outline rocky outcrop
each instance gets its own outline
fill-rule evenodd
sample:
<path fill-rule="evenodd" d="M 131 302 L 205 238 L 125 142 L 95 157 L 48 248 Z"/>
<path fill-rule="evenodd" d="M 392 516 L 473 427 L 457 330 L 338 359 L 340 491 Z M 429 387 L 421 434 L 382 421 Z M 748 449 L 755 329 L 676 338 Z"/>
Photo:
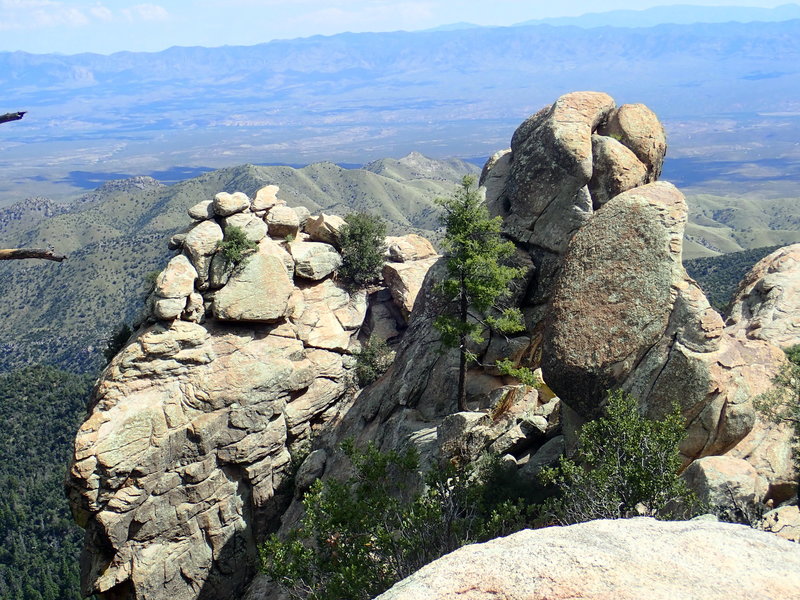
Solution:
<path fill-rule="evenodd" d="M 600 599 L 637 600 L 645 598 L 652 600 L 697 599 L 712 600 L 743 600 L 797 597 L 800 593 L 800 555 L 795 544 L 741 525 L 702 521 L 666 522 L 643 517 L 628 520 L 596 521 L 569 526 L 523 531 L 482 544 L 466 546 L 433 562 L 379 596 L 377 600 L 489 600 L 499 598 L 533 600 Z"/>
<path fill-rule="evenodd" d="M 156 281 L 148 319 L 103 373 L 94 392 L 90 414 L 78 432 L 67 487 L 75 519 L 88 531 L 82 563 L 82 583 L 85 594 L 100 594 L 104 600 L 184 600 L 237 598 L 254 573 L 257 540 L 292 498 L 293 455 L 350 403 L 353 391 L 352 364 L 368 306 L 366 291 L 349 291 L 331 276 L 342 260 L 335 248 L 326 242 L 286 241 L 287 227 L 299 234 L 300 216 L 277 198 L 278 186 L 266 186 L 252 203 L 246 195 L 221 193 L 188 209 L 195 223 L 178 244 L 184 252 L 171 259 Z M 225 258 L 219 247 L 225 226 L 238 225 L 258 246 L 236 264 Z M 307 464 L 300 479 L 311 481 L 324 467 L 324 460 Z M 339 220 L 328 216 L 320 221 L 340 225 Z M 419 242 L 399 239 L 405 246 Z"/>
<path fill-rule="evenodd" d="M 75 516 L 88 528 L 84 581 L 86 592 L 102 592 L 107 600 L 234 598 L 250 576 L 255 540 L 267 529 L 289 528 L 300 511 L 299 497 L 286 484 L 294 449 L 313 438 L 313 451 L 297 471 L 300 486 L 342 473 L 347 466 L 337 446 L 346 437 L 387 450 L 416 446 L 424 467 L 440 461 L 463 462 L 489 449 L 528 479 L 571 448 L 579 425 L 601 413 L 607 388 L 622 388 L 637 397 L 643 414 L 659 418 L 678 405 L 687 422 L 687 437 L 681 448 L 686 462 L 728 452 L 753 481 L 753 497 L 781 489 L 775 456 L 766 457 L 755 441 L 747 457 L 730 454 L 757 429 L 751 397 L 765 390 L 784 357 L 776 345 L 728 329 L 681 265 L 681 243 L 688 208 L 680 191 L 658 180 L 666 146 L 662 127 L 646 106 L 618 106 L 606 93 L 582 92 L 565 95 L 524 122 L 512 137 L 511 149 L 493 155 L 482 172 L 488 208 L 503 219 L 503 232 L 517 247 L 513 260 L 524 273 L 509 291 L 509 300 L 524 314 L 525 330 L 508 337 L 485 331 L 485 339 L 469 346 L 477 360 L 466 375 L 468 412 L 456 413 L 457 351 L 442 349 L 433 321 L 445 310 L 434 288 L 447 265 L 416 239 L 390 240 L 384 275 L 388 288 L 351 293 L 332 277 L 343 220 L 330 215 L 306 216 L 285 206 L 274 189 L 263 190 L 251 203 L 234 194 L 220 195 L 210 205 L 192 207 L 193 228 L 177 240 L 196 273 L 192 292 L 183 297 L 191 271 L 167 277 L 151 301 L 151 321 L 112 362 L 99 382 L 90 416 L 79 432 L 68 484 Z M 394 341 L 397 355 L 389 371 L 352 401 L 346 390 L 360 331 Z M 231 266 L 217 250 L 226 220 L 267 225 L 269 233 L 242 264 Z M 534 390 L 497 370 L 496 359 L 540 370 L 541 386 Z M 708 463 L 696 480 L 716 491 L 742 474 Z M 553 563 L 556 572 L 579 563 Z"/>
<path fill-rule="evenodd" d="M 785 349 L 800 344 L 800 244 L 795 244 L 775 251 L 757 263 L 742 280 L 731 304 L 726 330 L 737 340 L 760 340 Z M 775 424 L 757 414 L 755 425 L 749 434 L 728 453 L 731 457 L 747 460 L 770 484 L 766 498 L 778 503 L 786 501 L 797 493 L 798 473 L 792 456 L 793 430 L 789 423 Z M 775 375 L 780 365 L 771 372 L 771 376 Z"/>
<path fill-rule="evenodd" d="M 730 314 L 727 321 L 728 330 L 738 338 L 756 339 L 768 341 L 782 348 L 786 348 L 800 344 L 800 244 L 794 244 L 775 251 L 757 263 L 742 280 L 731 304 Z"/>

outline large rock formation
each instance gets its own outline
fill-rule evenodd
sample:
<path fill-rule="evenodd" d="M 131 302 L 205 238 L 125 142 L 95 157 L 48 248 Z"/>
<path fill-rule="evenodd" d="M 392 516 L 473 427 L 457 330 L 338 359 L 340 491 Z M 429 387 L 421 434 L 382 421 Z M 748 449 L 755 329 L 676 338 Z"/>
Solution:
<path fill-rule="evenodd" d="M 519 600 L 564 600 L 578 598 L 589 600 L 671 600 L 680 599 L 728 600 L 776 599 L 800 596 L 800 556 L 796 544 L 740 525 L 701 521 L 667 522 L 644 518 L 610 521 L 595 521 L 570 526 L 523 531 L 482 544 L 466 546 L 433 562 L 379 596 L 376 600 L 493 600 L 499 598 Z"/>
<path fill-rule="evenodd" d="M 83 591 L 110 600 L 193 600 L 197 598 L 235 599 L 254 573 L 257 541 L 291 498 L 292 456 L 352 400 L 352 353 L 359 348 L 357 337 L 369 308 L 366 291 L 350 292 L 330 276 L 342 261 L 334 247 L 298 229 L 300 218 L 277 197 L 277 186 L 268 186 L 258 194 L 254 204 L 243 193 L 223 194 L 188 209 L 195 222 L 185 237 L 172 243 L 183 248 L 158 277 L 149 304 L 149 318 L 103 372 L 94 393 L 90 414 L 79 430 L 67 484 L 74 515 L 87 532 L 82 564 Z M 237 225 L 259 246 L 236 265 L 219 251 L 224 226 Z M 328 216 L 310 220 L 325 239 L 331 239 L 329 221 L 340 227 L 344 222 Z M 417 290 L 405 288 L 406 302 L 412 303 Z M 284 239 L 287 229 L 301 237 L 293 241 Z M 413 257 L 403 265 L 431 264 Z M 400 317 L 393 326 L 399 330 L 405 325 Z M 399 244 L 419 244 L 415 237 Z M 389 290 L 372 294 L 391 296 Z"/>
<path fill-rule="evenodd" d="M 755 419 L 750 397 L 766 389 L 784 357 L 770 342 L 728 330 L 681 265 L 681 245 L 687 210 L 683 195 L 669 183 L 657 182 L 666 149 L 663 129 L 654 114 L 641 104 L 617 107 L 606 93 L 581 92 L 565 95 L 524 122 L 514 134 L 510 148 L 491 157 L 481 176 L 490 210 L 503 218 L 503 233 L 518 246 L 513 261 L 525 271 L 509 295 L 525 316 L 525 331 L 508 338 L 487 332 L 485 341 L 469 348 L 479 359 L 467 375 L 468 413 L 456 413 L 457 351 L 443 351 L 433 321 L 445 309 L 433 288 L 445 267 L 419 239 L 391 240 L 385 278 L 390 289 L 353 295 L 331 278 L 342 221 L 329 215 L 293 217 L 273 188 L 262 190 L 251 203 L 232 193 L 191 209 L 195 227 L 180 241 L 189 260 L 176 260 L 150 300 L 153 319 L 109 365 L 97 387 L 91 415 L 79 432 L 68 484 L 75 515 L 88 529 L 83 586 L 107 599 L 187 600 L 235 597 L 253 573 L 254 544 L 265 531 L 289 527 L 300 513 L 299 498 L 287 484 L 293 449 L 308 440 L 314 450 L 296 472 L 303 488 L 319 477 L 334 476 L 346 467 L 337 446 L 346 436 L 387 449 L 416 445 L 424 466 L 442 460 L 465 461 L 490 448 L 529 477 L 570 449 L 580 423 L 601 413 L 607 388 L 623 388 L 638 397 L 642 413 L 658 418 L 679 405 L 689 430 L 682 449 L 686 462 L 729 451 L 752 431 Z M 370 332 L 394 339 L 404 330 L 392 368 L 352 402 L 346 390 L 357 334 L 365 321 Z M 257 237 L 268 231 L 248 264 L 228 266 L 216 248 L 230 219 Z M 753 495 L 775 492 L 784 474 L 756 464 L 764 455 L 755 450 L 745 457 L 755 469 L 732 469 L 753 476 Z M 546 384 L 533 390 L 498 372 L 494 360 L 504 358 L 542 372 Z M 196 273 L 193 289 L 185 284 L 191 266 Z"/>

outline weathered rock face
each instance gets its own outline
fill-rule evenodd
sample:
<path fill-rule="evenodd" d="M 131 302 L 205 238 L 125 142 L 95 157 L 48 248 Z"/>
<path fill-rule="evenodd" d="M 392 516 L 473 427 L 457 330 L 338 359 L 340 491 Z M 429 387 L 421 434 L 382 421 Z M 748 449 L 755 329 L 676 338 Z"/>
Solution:
<path fill-rule="evenodd" d="M 741 600 L 797 597 L 800 593 L 800 554 L 792 543 L 742 525 L 700 521 L 680 522 L 656 521 L 647 517 L 623 520 L 589 522 L 576 525 L 523 531 L 482 544 L 467 546 L 435 561 L 381 595 L 376 600 L 487 600 L 501 598 L 532 600 L 565 600 L 575 598 L 598 600 L 612 598 L 622 600 L 696 598 L 723 600 Z"/>
<path fill-rule="evenodd" d="M 90 414 L 77 434 L 67 485 L 74 516 L 88 532 L 82 562 L 82 583 L 85 594 L 100 594 L 104 600 L 154 600 L 237 599 L 254 573 L 257 540 L 293 497 L 287 484 L 293 451 L 307 442 L 346 407 L 352 396 L 352 352 L 368 308 L 365 291 L 349 292 L 330 276 L 342 259 L 330 244 L 294 242 L 291 255 L 282 241 L 264 237 L 272 210 L 289 210 L 296 229 L 299 216 L 276 197 L 277 186 L 268 186 L 253 203 L 243 194 L 222 194 L 190 208 L 190 216 L 198 222 L 185 238 L 184 253 L 173 258 L 156 281 L 149 320 L 104 371 L 95 390 Z M 225 224 L 236 224 L 262 240 L 238 265 L 229 264 L 217 248 Z M 310 482 L 324 467 L 324 455 L 314 454 L 318 461 L 305 469 L 303 477 Z"/>
<path fill-rule="evenodd" d="M 736 337 L 765 340 L 782 348 L 786 348 L 800 344 L 800 244 L 795 244 L 777 250 L 759 261 L 743 279 L 731 304 L 730 316 L 727 321 L 729 331 Z"/>

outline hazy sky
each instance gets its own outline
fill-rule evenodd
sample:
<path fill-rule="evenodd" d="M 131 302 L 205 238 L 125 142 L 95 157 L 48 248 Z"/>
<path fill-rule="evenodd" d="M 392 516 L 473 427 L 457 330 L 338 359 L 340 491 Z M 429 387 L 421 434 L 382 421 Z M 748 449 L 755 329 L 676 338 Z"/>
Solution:
<path fill-rule="evenodd" d="M 69 54 L 88 51 L 106 53 L 122 50 L 157 51 L 175 45 L 190 46 L 251 45 L 275 39 L 302 37 L 318 34 L 328 35 L 347 31 L 360 32 L 367 31 L 416 30 L 464 21 L 482 25 L 508 25 L 536 18 L 567 16 L 625 8 L 636 9 L 676 3 L 671 1 L 625 0 L 408 0 L 157 0 L 150 2 L 132 0 L 0 0 L 0 50 L 22 50 L 30 52 L 59 52 Z M 773 7 L 788 2 L 763 0 L 683 0 L 682 4 Z"/>

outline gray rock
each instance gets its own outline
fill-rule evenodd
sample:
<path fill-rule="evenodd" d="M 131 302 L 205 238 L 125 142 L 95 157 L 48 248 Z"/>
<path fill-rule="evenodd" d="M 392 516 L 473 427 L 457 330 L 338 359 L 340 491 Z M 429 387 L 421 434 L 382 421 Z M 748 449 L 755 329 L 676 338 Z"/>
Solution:
<path fill-rule="evenodd" d="M 224 218 L 224 225 L 225 229 L 232 226 L 240 228 L 248 239 L 254 242 L 258 242 L 267 236 L 267 224 L 260 218 L 250 213 L 238 213 Z"/>
<path fill-rule="evenodd" d="M 726 324 L 731 334 L 739 338 L 764 340 L 785 349 L 800 343 L 800 251 L 800 244 L 794 244 L 777 250 L 761 260 L 752 268 L 741 282 L 732 302 L 729 316 Z"/>
<path fill-rule="evenodd" d="M 298 277 L 316 281 L 323 279 L 332 273 L 342 265 L 342 258 L 333 246 L 319 242 L 302 242 L 296 241 L 289 244 L 289 249 L 294 261 L 295 273 Z"/>
<path fill-rule="evenodd" d="M 518 472 L 521 478 L 537 482 L 540 471 L 545 467 L 554 466 L 565 452 L 565 440 L 564 436 L 556 436 L 546 442 L 532 454 L 518 461 L 520 468 Z"/>
<path fill-rule="evenodd" d="M 747 461 L 726 456 L 708 456 L 694 461 L 686 469 L 682 475 L 690 489 L 696 493 L 699 500 L 712 506 L 714 511 L 734 517 L 739 510 L 754 513 L 755 505 L 764 500 L 768 489 L 767 483 Z"/>
<path fill-rule="evenodd" d="M 214 294 L 214 315 L 221 320 L 268 322 L 275 322 L 287 315 L 288 301 L 294 287 L 286 272 L 285 268 L 279 258 L 257 253 L 246 258 L 236 269 L 225 286 Z"/>
<path fill-rule="evenodd" d="M 156 319 L 163 320 L 170 320 L 178 318 L 182 313 L 186 307 L 187 299 L 186 297 L 176 298 L 160 298 L 156 297 L 153 304 L 153 315 Z"/>
<path fill-rule="evenodd" d="M 321 477 L 324 471 L 327 458 L 327 453 L 323 450 L 318 449 L 311 452 L 301 464 L 295 477 L 295 489 L 297 494 L 302 494 L 307 491 L 314 482 Z"/>
<path fill-rule="evenodd" d="M 218 242 L 222 241 L 224 237 L 221 227 L 215 222 L 211 220 L 207 220 L 199 223 L 187 233 L 184 243 L 184 250 L 192 260 L 193 265 L 197 271 L 199 280 L 205 280 L 208 275 L 208 271 L 212 256 L 216 250 Z"/>
<path fill-rule="evenodd" d="M 187 210 L 188 214 L 192 219 L 200 221 L 215 218 L 214 202 L 210 200 L 207 201 L 202 201 L 192 206 Z"/>

